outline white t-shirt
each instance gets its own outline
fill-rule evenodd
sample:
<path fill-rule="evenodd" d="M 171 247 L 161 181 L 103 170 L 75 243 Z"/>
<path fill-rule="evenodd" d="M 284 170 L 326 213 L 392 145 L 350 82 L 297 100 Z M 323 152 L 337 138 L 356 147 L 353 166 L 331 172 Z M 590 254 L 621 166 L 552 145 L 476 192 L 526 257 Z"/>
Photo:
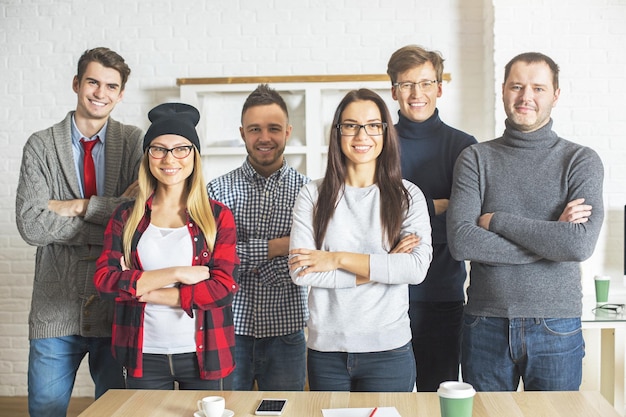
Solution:
<path fill-rule="evenodd" d="M 195 319 L 190 317 L 179 307 L 173 307 L 148 303 L 144 311 L 144 333 L 143 352 L 154 354 L 173 354 L 196 352 L 195 333 Z M 175 228 L 162 228 L 150 224 L 139 240 L 137 250 L 144 270 L 148 271 L 175 266 L 191 266 L 193 255 L 192 239 L 186 226 Z"/>

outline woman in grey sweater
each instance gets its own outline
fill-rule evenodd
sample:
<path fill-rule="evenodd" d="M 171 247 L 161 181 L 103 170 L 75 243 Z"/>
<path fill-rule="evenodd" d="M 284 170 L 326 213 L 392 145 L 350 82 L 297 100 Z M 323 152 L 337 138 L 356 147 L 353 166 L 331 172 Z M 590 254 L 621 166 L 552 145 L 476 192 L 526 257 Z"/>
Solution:
<path fill-rule="evenodd" d="M 296 284 L 310 287 L 309 298 L 308 377 L 311 390 L 340 391 L 412 391 L 415 380 L 415 365 L 410 341 L 411 335 L 408 313 L 408 284 L 418 284 L 423 281 L 432 257 L 431 228 L 424 196 L 417 186 L 401 178 L 398 144 L 390 115 L 384 102 L 377 94 L 369 90 L 361 89 L 347 94 L 336 109 L 330 139 L 327 170 L 324 178 L 304 186 L 295 204 L 290 242 L 290 267 L 292 279 Z"/>

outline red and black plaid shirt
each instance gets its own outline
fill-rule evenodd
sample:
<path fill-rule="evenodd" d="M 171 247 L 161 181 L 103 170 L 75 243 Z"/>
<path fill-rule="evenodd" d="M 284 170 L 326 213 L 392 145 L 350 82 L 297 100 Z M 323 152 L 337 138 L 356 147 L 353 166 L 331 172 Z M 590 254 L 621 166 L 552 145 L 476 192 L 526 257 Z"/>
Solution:
<path fill-rule="evenodd" d="M 180 285 L 181 308 L 192 318 L 197 310 L 196 325 L 196 347 L 201 379 L 220 379 L 230 374 L 234 368 L 234 348 L 235 344 L 232 305 L 233 297 L 238 288 L 235 280 L 239 265 L 236 249 L 236 229 L 232 212 L 221 203 L 211 200 L 211 205 L 216 222 L 217 234 L 213 252 L 209 251 L 203 234 L 196 224 L 188 217 L 187 224 L 194 250 L 193 265 L 204 265 L 210 268 L 211 278 L 193 285 Z M 146 211 L 132 240 L 132 262 L 125 262 L 131 269 L 122 271 L 120 260 L 123 256 L 122 235 L 124 225 L 135 202 L 124 203 L 117 208 L 107 226 L 104 237 L 103 251 L 97 262 L 94 280 L 97 289 L 103 297 L 115 297 L 116 304 L 112 332 L 112 353 L 125 368 L 131 377 L 143 376 L 142 356 L 144 312 L 146 303 L 137 301 L 136 286 L 143 273 L 137 250 L 137 242 L 150 223 L 152 196 L 146 204 Z M 132 265 L 139 266 L 136 270 Z"/>

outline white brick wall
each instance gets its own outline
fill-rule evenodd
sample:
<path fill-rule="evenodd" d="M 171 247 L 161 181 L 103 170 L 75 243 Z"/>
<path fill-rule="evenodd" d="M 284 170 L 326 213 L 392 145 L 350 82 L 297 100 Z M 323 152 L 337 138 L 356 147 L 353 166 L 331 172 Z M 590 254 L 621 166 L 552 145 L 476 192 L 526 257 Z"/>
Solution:
<path fill-rule="evenodd" d="M 555 122 L 554 129 L 563 137 L 591 147 L 598 152 L 604 163 L 605 173 L 604 193 L 605 213 L 605 224 L 594 255 L 584 265 L 583 285 L 587 292 L 593 292 L 593 284 L 590 278 L 597 273 L 605 273 L 615 278 L 615 282 L 621 284 L 624 270 L 624 206 L 626 199 L 624 184 L 626 169 L 626 142 L 624 138 L 626 119 L 621 102 L 626 92 L 626 74 L 624 70 L 626 58 L 622 52 L 626 36 L 626 2 L 622 0 L 568 1 L 532 0 L 524 2 L 523 6 L 509 7 L 510 2 L 506 0 L 495 0 L 494 57 L 496 103 L 500 103 L 503 68 L 507 61 L 518 51 L 535 49 L 547 53 L 560 65 L 561 96 L 553 114 Z M 496 106 L 496 132 L 501 132 L 505 117 L 502 106 Z"/>
<path fill-rule="evenodd" d="M 499 99 L 504 63 L 514 55 L 525 50 L 539 50 L 552 56 L 562 67 L 562 95 L 555 113 L 555 130 L 565 137 L 595 148 L 604 160 L 606 171 L 605 192 L 608 218 L 596 255 L 584 265 L 588 276 L 600 271 L 619 278 L 622 274 L 623 208 L 626 196 L 621 186 L 626 178 L 626 146 L 618 135 L 626 129 L 626 116 L 622 108 L 626 89 L 623 46 L 626 42 L 626 2 L 622 0 L 528 0 L 520 7 L 507 0 L 442 0 L 424 3 L 411 0 L 291 0 L 165 1 L 111 0 L 104 2 L 36 0 L 0 0 L 0 145 L 5 163 L 0 166 L 0 303 L 0 395 L 25 395 L 28 348 L 27 324 L 35 251 L 21 240 L 14 223 L 14 201 L 22 147 L 29 134 L 58 122 L 76 103 L 71 87 L 77 59 L 84 49 L 105 45 L 121 53 L 133 69 L 124 100 L 115 110 L 114 118 L 147 128 L 147 110 L 159 103 L 179 96 L 175 78 L 262 75 L 385 73 L 388 56 L 397 48 L 408 43 L 418 43 L 441 51 L 446 59 L 446 71 L 452 74 L 452 83 L 446 84 L 439 105 L 443 120 L 486 141 L 503 130 L 503 118 Z M 94 388 L 84 366 L 77 381 L 73 395 L 91 396 Z"/>

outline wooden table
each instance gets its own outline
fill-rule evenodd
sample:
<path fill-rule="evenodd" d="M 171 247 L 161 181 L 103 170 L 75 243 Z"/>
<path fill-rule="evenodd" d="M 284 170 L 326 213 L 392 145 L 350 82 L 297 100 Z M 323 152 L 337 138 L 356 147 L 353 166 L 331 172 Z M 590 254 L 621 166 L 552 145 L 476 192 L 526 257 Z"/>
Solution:
<path fill-rule="evenodd" d="M 359 393 L 337 392 L 303 392 L 215 391 L 165 391 L 143 390 L 110 390 L 83 412 L 79 417 L 193 417 L 197 401 L 206 395 L 223 395 L 226 399 L 226 408 L 235 411 L 235 417 L 253 417 L 254 409 L 261 398 L 287 398 L 288 402 L 283 417 L 322 417 L 321 409 L 325 408 L 395 406 L 403 417 L 440 417 L 438 396 L 434 393 Z M 515 392 L 477 393 L 474 402 L 473 417 L 619 417 L 618 413 L 598 391 L 580 391 L 578 392 Z"/>

